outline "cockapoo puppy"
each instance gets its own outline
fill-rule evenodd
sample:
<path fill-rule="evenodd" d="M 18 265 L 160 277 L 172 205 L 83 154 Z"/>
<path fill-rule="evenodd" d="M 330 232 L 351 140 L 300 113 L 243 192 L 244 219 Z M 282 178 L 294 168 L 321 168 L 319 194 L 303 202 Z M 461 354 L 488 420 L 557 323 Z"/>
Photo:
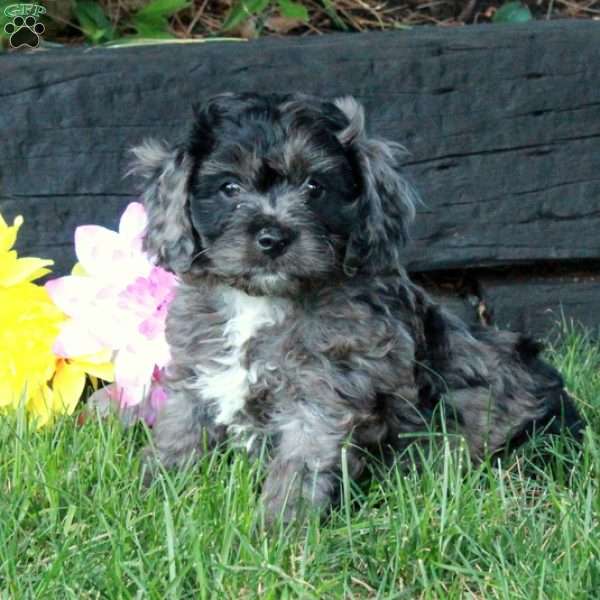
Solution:
<path fill-rule="evenodd" d="M 263 494 L 268 519 L 294 520 L 303 504 L 322 510 L 331 504 L 338 488 L 342 446 L 346 444 L 349 473 L 356 478 L 363 467 L 362 450 L 398 456 L 420 434 L 428 437 L 434 412 L 442 410 L 445 429 L 461 435 L 475 460 L 524 440 L 533 429 L 580 431 L 582 423 L 557 371 L 540 358 L 538 345 L 518 334 L 481 328 L 476 331 L 435 303 L 425 291 L 410 281 L 402 266 L 401 251 L 415 208 L 415 193 L 398 172 L 397 161 L 403 149 L 396 143 L 367 136 L 362 108 L 352 97 L 329 101 L 303 95 L 225 94 L 212 98 L 196 111 L 192 131 L 183 144 L 170 147 L 150 141 L 135 149 L 137 170 L 145 179 L 144 199 L 149 218 L 144 247 L 164 267 L 178 274 L 181 282 L 168 314 L 167 337 L 173 358 L 167 372 L 168 400 L 154 427 L 151 455 L 166 467 L 180 466 L 226 439 L 253 452 L 265 442 L 270 458 Z"/>

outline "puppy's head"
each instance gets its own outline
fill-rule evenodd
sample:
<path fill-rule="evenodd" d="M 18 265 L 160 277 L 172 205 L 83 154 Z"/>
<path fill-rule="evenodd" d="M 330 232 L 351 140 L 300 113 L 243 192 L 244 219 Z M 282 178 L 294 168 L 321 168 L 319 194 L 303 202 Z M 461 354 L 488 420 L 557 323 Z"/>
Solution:
<path fill-rule="evenodd" d="M 172 149 L 151 141 L 133 150 L 138 160 L 133 168 L 147 179 L 144 195 L 149 221 L 144 247 L 163 267 L 188 277 L 211 276 L 255 294 L 284 295 L 296 291 L 304 285 L 323 285 L 358 272 L 379 272 L 400 269 L 400 249 L 406 237 L 406 228 L 414 213 L 414 194 L 397 172 L 397 158 L 402 149 L 398 144 L 368 138 L 365 133 L 363 108 L 351 97 L 329 102 L 302 95 L 225 95 L 214 97 L 196 111 L 193 129 L 185 143 Z"/>

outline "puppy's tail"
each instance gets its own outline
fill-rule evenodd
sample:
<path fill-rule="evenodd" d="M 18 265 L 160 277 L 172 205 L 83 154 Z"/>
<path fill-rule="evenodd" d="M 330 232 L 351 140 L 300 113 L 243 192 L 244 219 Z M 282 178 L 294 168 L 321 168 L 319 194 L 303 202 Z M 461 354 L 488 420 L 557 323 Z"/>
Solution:
<path fill-rule="evenodd" d="M 506 333 L 487 328 L 469 328 L 455 317 L 446 313 L 440 306 L 433 305 L 428 308 L 424 317 L 424 335 L 426 342 L 426 354 L 430 368 L 443 376 L 444 380 L 449 382 L 451 387 L 454 382 L 452 365 L 454 361 L 452 339 L 456 329 L 462 327 L 462 335 L 472 335 L 481 343 L 498 345 L 499 336 L 502 336 L 504 347 L 504 359 L 514 363 L 526 372 L 533 381 L 533 389 L 527 390 L 537 398 L 541 409 L 539 416 L 529 421 L 515 433 L 508 443 L 509 448 L 515 448 L 525 442 L 536 433 L 559 434 L 567 433 L 576 441 L 581 443 L 585 424 L 572 398 L 565 389 L 562 375 L 540 356 L 544 348 L 542 344 L 526 336 Z M 474 372 L 468 378 L 464 372 L 460 384 L 476 386 L 489 384 L 486 380 L 478 381 Z"/>

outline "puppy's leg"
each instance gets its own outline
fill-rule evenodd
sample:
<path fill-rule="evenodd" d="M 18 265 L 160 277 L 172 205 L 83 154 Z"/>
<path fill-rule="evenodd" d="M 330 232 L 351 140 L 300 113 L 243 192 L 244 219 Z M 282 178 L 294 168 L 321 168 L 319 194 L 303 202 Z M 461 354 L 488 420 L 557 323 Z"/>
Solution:
<path fill-rule="evenodd" d="M 267 523 L 272 523 L 280 518 L 286 523 L 300 517 L 303 509 L 310 508 L 324 510 L 330 505 L 338 489 L 337 477 L 341 470 L 341 447 L 350 430 L 335 419 L 319 414 L 318 409 L 303 405 L 295 414 L 279 419 L 280 425 L 275 437 L 277 441 L 274 456 L 268 468 L 268 474 L 262 493 Z M 352 450 L 348 454 L 350 476 L 354 477 L 359 473 L 361 464 Z"/>
<path fill-rule="evenodd" d="M 159 414 L 153 429 L 152 444 L 144 450 L 145 483 L 149 483 L 156 472 L 159 462 L 166 468 L 182 467 L 195 461 L 205 450 L 213 447 L 225 437 L 222 428 L 216 426 L 207 407 L 198 396 L 198 393 L 191 390 L 181 390 L 170 393 L 168 401 L 163 409 Z"/>
<path fill-rule="evenodd" d="M 580 437 L 583 424 L 575 406 L 565 390 L 562 378 L 558 372 L 540 357 L 542 346 L 526 337 L 512 332 L 478 328 L 471 330 L 456 317 L 437 307 L 431 307 L 426 314 L 425 326 L 431 370 L 438 373 L 443 384 L 438 386 L 449 421 L 467 439 L 472 457 L 480 458 L 487 453 L 493 454 L 507 447 L 514 447 L 526 440 L 534 430 L 557 434 L 568 429 L 576 439 Z"/>
<path fill-rule="evenodd" d="M 533 397 L 522 391 L 518 396 L 507 397 L 490 387 L 477 386 L 460 390 L 454 390 L 445 396 L 446 415 L 450 429 L 454 429 L 465 438 L 471 455 L 476 460 L 480 460 L 487 454 L 493 454 L 505 446 L 514 434 L 522 429 L 527 422 L 540 414 L 539 403 Z"/>

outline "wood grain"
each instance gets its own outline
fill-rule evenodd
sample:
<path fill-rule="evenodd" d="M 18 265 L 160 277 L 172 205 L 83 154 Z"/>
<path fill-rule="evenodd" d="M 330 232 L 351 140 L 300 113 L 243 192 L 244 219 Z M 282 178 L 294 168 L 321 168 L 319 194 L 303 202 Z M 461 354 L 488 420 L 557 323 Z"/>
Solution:
<path fill-rule="evenodd" d="M 22 213 L 26 221 L 20 235 L 19 251 L 56 259 L 56 273 L 68 272 L 74 260 L 73 231 L 78 224 L 95 223 L 115 228 L 122 208 L 137 195 L 137 182 L 125 178 L 129 148 L 150 135 L 176 142 L 186 131 L 192 104 L 222 91 L 300 91 L 327 96 L 355 95 L 365 105 L 371 133 L 402 142 L 409 149 L 404 170 L 423 198 L 406 252 L 406 264 L 412 272 L 464 270 L 552 261 L 576 265 L 600 259 L 600 28 L 593 21 L 558 21 L 504 26 L 475 26 L 455 29 L 423 28 L 399 32 L 330 35 L 313 37 L 112 49 L 74 49 L 0 55 L 0 211 L 8 218 Z M 590 304 L 600 300 L 593 286 Z M 504 297 L 496 286 L 495 297 Z"/>

